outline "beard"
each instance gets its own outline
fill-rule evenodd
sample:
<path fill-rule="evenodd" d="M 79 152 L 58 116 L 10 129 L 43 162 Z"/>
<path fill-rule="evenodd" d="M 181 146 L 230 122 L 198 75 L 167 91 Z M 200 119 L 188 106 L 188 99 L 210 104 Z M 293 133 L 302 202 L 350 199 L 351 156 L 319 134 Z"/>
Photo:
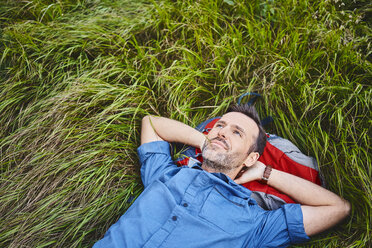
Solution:
<path fill-rule="evenodd" d="M 239 155 L 241 155 L 242 154 L 234 153 L 222 152 L 220 151 L 208 141 L 206 141 L 202 149 L 203 165 L 211 169 L 216 172 L 219 172 L 227 174 L 229 172 L 241 166 L 243 161 L 241 160 Z M 214 138 L 222 142 L 224 142 L 224 140 L 218 138 Z"/>

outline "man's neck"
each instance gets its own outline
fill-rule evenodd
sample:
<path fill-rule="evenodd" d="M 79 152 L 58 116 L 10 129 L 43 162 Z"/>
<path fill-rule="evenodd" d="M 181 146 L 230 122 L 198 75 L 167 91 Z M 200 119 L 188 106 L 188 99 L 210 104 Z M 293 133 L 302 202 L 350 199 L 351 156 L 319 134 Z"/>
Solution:
<path fill-rule="evenodd" d="M 202 169 L 210 173 L 222 173 L 229 177 L 233 180 L 235 179 L 239 172 L 240 172 L 241 168 L 238 168 L 234 170 L 225 171 L 219 170 L 212 168 L 208 167 L 204 162 L 201 167 L 202 167 Z"/>

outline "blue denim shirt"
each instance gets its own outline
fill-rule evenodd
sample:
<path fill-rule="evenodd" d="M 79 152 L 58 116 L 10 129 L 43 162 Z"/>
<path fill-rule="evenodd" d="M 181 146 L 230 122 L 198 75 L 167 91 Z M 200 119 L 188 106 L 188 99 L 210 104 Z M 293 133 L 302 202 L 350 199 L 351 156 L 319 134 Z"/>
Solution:
<path fill-rule="evenodd" d="M 190 167 L 177 167 L 171 159 L 168 142 L 159 141 L 144 144 L 138 148 L 138 152 L 141 164 L 141 174 L 143 183 L 145 187 L 144 191 L 120 219 L 111 226 L 103 238 L 95 244 L 93 248 L 106 247 L 144 247 L 148 248 L 161 247 L 203 247 L 285 247 L 290 244 L 302 242 L 309 239 L 304 231 L 301 207 L 297 204 L 286 204 L 274 211 L 267 211 L 260 208 L 254 199 L 250 198 L 251 192 L 247 189 L 239 185 L 222 173 L 209 173 L 203 170 L 197 165 Z"/>

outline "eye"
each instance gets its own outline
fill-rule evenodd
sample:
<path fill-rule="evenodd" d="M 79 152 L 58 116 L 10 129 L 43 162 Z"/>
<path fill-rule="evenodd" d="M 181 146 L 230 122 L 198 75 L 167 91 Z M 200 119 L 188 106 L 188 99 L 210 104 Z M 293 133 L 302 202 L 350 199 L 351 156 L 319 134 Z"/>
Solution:
<path fill-rule="evenodd" d="M 217 129 L 218 128 L 222 128 L 223 126 L 224 125 L 217 123 L 219 124 L 216 124 Z"/>
<path fill-rule="evenodd" d="M 239 131 L 235 130 L 235 131 L 232 132 L 240 137 L 242 137 L 241 133 Z"/>

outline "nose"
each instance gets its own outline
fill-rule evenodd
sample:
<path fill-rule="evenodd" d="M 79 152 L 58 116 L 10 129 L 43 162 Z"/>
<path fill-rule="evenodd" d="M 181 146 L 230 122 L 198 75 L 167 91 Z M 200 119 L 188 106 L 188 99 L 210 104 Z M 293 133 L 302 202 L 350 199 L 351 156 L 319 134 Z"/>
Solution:
<path fill-rule="evenodd" d="M 218 132 L 218 136 L 224 138 L 225 140 L 226 136 L 226 130 L 227 132 L 226 127 L 221 127 L 223 128 L 220 128 Z"/>

